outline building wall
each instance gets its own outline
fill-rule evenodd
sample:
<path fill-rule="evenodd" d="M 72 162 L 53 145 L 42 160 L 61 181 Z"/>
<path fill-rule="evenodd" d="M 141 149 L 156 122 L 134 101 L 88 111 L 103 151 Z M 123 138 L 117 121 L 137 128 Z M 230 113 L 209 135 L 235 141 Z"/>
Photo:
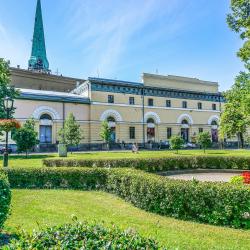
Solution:
<path fill-rule="evenodd" d="M 164 88 L 168 88 L 184 90 L 189 90 L 203 92 L 218 93 L 218 83 L 214 82 L 204 81 L 194 78 L 183 77 L 177 76 L 167 76 L 152 74 L 144 73 L 142 77 L 143 83 L 147 86 L 157 87 Z"/>

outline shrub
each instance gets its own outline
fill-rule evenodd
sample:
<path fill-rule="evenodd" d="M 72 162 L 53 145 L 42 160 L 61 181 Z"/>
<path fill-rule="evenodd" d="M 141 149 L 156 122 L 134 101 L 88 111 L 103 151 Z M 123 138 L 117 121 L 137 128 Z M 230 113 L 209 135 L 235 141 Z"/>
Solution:
<path fill-rule="evenodd" d="M 185 142 L 184 141 L 182 137 L 180 136 L 172 136 L 170 140 L 170 148 L 174 150 L 177 150 L 177 154 L 178 154 L 178 150 L 180 150 L 183 146 Z"/>
<path fill-rule="evenodd" d="M 6 176 L 3 172 L 0 172 L 0 231 L 4 223 L 7 218 L 9 212 L 11 199 L 11 193 L 9 183 Z"/>
<path fill-rule="evenodd" d="M 209 132 L 201 132 L 203 133 L 199 133 L 197 139 L 198 145 L 199 143 L 202 148 L 203 148 L 205 154 L 206 149 L 211 146 L 212 142 L 211 140 L 211 136 Z"/>
<path fill-rule="evenodd" d="M 84 223 L 77 222 L 73 224 L 68 224 L 61 226 L 52 227 L 42 231 L 38 232 L 34 232 L 31 234 L 23 233 L 18 240 L 13 241 L 7 249 L 11 250 L 20 249 L 26 250 L 31 249 L 37 250 L 40 249 L 101 249 L 110 249 L 117 250 L 121 249 L 128 250 L 141 250 L 146 249 L 155 250 L 162 249 L 154 240 L 148 239 L 143 237 L 136 233 L 131 230 L 123 231 L 116 227 L 107 228 L 102 225 L 95 225 Z"/>
<path fill-rule="evenodd" d="M 80 167 L 121 168 L 131 168 L 139 169 L 151 172 L 184 169 L 245 169 L 245 170 L 250 169 L 250 157 L 238 156 L 208 156 L 210 155 L 202 156 L 180 156 L 177 155 L 173 156 L 157 158 L 134 158 L 112 159 L 92 159 L 88 160 L 82 159 L 43 159 L 43 165 L 47 167 Z"/>
<path fill-rule="evenodd" d="M 231 176 L 230 183 L 238 185 L 242 185 L 244 181 L 244 180 L 243 176 L 233 176 L 232 178 Z"/>
<path fill-rule="evenodd" d="M 151 212 L 187 220 L 194 220 L 205 223 L 235 227 L 236 228 L 250 228 L 250 219 L 245 215 L 250 213 L 250 189 L 248 185 L 236 185 L 221 183 L 175 180 L 153 174 L 146 173 L 142 171 L 131 169 L 116 169 L 94 168 L 47 168 L 33 169 L 29 168 L 25 169 L 6 169 L 12 188 L 56 188 L 79 189 L 87 190 L 92 189 L 100 189 L 117 195 L 130 202 L 140 208 Z"/>

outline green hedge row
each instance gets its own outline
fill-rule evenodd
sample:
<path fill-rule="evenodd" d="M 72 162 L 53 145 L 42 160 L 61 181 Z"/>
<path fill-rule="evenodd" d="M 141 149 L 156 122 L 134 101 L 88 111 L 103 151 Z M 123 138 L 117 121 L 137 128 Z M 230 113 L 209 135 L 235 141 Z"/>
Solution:
<path fill-rule="evenodd" d="M 177 218 L 202 222 L 217 225 L 231 226 L 237 228 L 250 228 L 250 188 L 247 186 L 239 186 L 230 184 L 216 183 L 205 183 L 194 181 L 189 181 L 175 180 L 142 171 L 130 169 L 81 168 L 60 168 L 22 169 L 8 169 L 7 172 L 11 186 L 12 188 L 55 188 L 80 189 L 86 190 L 93 189 L 100 189 L 117 195 L 130 202 L 140 208 L 152 212 Z"/>
<path fill-rule="evenodd" d="M 0 172 L 0 232 L 4 223 L 7 218 L 9 212 L 11 199 L 11 194 L 9 182 L 8 183 L 7 176 L 2 172 Z"/>
<path fill-rule="evenodd" d="M 82 159 L 47 159 L 43 160 L 43 165 L 47 167 L 96 167 L 119 168 L 123 167 L 128 168 L 132 167 L 137 169 L 154 172 L 155 171 L 162 171 L 180 169 L 196 169 L 200 168 L 207 169 L 250 169 L 250 157 L 236 156 L 205 156 L 175 156 L 160 158 L 141 158 L 105 159 L 92 159 L 88 160 Z"/>

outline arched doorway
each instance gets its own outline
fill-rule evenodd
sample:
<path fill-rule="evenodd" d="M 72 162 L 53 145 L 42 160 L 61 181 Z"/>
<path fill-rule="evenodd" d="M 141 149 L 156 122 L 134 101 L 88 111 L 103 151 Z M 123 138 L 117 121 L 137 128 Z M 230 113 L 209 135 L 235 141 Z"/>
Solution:
<path fill-rule="evenodd" d="M 147 140 L 149 143 L 155 141 L 155 122 L 153 118 L 148 118 L 147 121 Z"/>
<path fill-rule="evenodd" d="M 115 142 L 116 140 L 116 121 L 114 117 L 110 116 L 107 118 L 107 120 L 108 124 L 110 129 L 111 129 L 111 142 Z"/>
<path fill-rule="evenodd" d="M 52 142 L 52 123 L 53 125 L 52 117 L 48 114 L 42 114 L 40 117 L 39 137 L 41 145 L 42 144 L 51 144 Z"/>
<path fill-rule="evenodd" d="M 181 123 L 181 136 L 185 142 L 188 142 L 189 140 L 189 122 L 185 119 L 183 119 Z"/>
<path fill-rule="evenodd" d="M 213 120 L 211 123 L 211 132 L 212 142 L 217 143 L 218 141 L 218 124 L 216 120 Z"/>

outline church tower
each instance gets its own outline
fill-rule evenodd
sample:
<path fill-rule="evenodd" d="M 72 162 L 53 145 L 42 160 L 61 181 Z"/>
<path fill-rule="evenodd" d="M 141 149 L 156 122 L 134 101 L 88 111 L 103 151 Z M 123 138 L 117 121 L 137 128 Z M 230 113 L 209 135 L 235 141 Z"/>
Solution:
<path fill-rule="evenodd" d="M 32 44 L 32 51 L 30 59 L 28 63 L 28 66 L 29 70 L 38 71 L 48 73 L 50 72 L 49 67 L 49 63 L 47 59 L 46 50 L 45 40 L 43 24 L 42 11 L 41 4 L 41 0 L 37 0 L 37 2 L 35 20 L 34 30 Z"/>

